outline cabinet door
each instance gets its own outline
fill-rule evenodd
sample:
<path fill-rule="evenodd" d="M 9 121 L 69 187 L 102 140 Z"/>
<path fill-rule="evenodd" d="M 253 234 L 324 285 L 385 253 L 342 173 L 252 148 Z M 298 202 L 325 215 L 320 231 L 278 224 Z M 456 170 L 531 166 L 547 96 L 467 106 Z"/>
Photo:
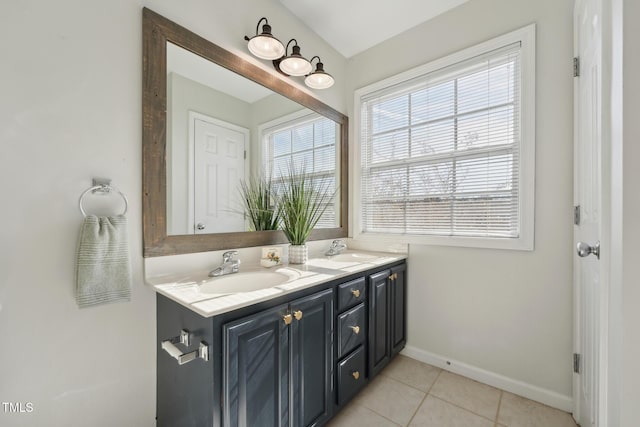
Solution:
<path fill-rule="evenodd" d="M 290 304 L 290 309 L 294 319 L 291 325 L 291 339 L 293 427 L 303 427 L 317 425 L 322 425 L 330 418 L 332 397 L 332 370 L 333 304 L 333 290 L 329 289 L 295 301 Z"/>
<path fill-rule="evenodd" d="M 386 366 L 390 359 L 389 337 L 391 324 L 388 309 L 390 302 L 389 282 L 390 270 L 386 270 L 369 276 L 369 377 L 372 378 L 381 370 Z"/>
<path fill-rule="evenodd" d="M 391 302 L 390 307 L 391 311 L 390 315 L 391 321 L 391 344 L 392 356 L 398 353 L 404 348 L 406 341 L 406 279 L 405 281 L 406 264 L 391 268 L 391 277 L 393 278 L 390 282 L 390 288 Z"/>
<path fill-rule="evenodd" d="M 223 330 L 224 343 L 223 366 L 223 425 L 229 427 L 279 426 L 284 427 L 289 425 L 289 355 L 290 347 L 288 326 L 282 319 L 288 312 L 288 305 L 282 305 L 224 325 Z"/>

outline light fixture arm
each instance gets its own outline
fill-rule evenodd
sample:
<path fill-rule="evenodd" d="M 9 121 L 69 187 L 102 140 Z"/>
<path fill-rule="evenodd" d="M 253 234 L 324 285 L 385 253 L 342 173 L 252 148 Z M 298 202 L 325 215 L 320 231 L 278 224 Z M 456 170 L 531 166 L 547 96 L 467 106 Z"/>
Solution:
<path fill-rule="evenodd" d="M 320 57 L 316 55 L 317 56 L 313 56 L 309 61 L 310 63 L 314 62 L 312 61 L 317 58 L 318 59 L 318 63 L 321 63 L 322 62 Z"/>
<path fill-rule="evenodd" d="M 260 23 L 264 20 L 266 25 L 269 25 L 266 17 L 262 17 L 258 22 L 256 28 L 256 34 L 257 36 L 259 31 L 260 25 Z"/>
<path fill-rule="evenodd" d="M 292 38 L 287 44 L 285 48 L 285 52 L 284 57 L 286 57 L 288 52 L 289 44 L 290 46 L 291 42 L 295 42 L 295 46 L 298 46 L 297 40 L 294 38 Z M 293 48 L 292 49 L 293 51 Z"/>
<path fill-rule="evenodd" d="M 265 25 L 269 25 L 266 17 L 262 17 L 258 22 L 256 28 L 256 37 L 259 33 L 260 27 L 260 25 L 263 20 L 265 21 Z M 245 41 L 249 41 L 251 38 L 245 35 L 244 38 Z"/>

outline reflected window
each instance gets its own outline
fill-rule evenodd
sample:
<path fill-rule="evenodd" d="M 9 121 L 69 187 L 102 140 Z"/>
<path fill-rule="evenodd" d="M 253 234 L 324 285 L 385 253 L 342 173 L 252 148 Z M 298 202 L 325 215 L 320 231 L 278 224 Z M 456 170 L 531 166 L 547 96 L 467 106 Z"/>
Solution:
<path fill-rule="evenodd" d="M 338 178 L 336 171 L 337 157 L 338 126 L 334 121 L 316 114 L 310 114 L 295 114 L 283 119 L 279 119 L 277 124 L 272 123 L 264 126 L 262 132 L 263 168 L 267 176 L 271 178 L 276 188 L 283 176 L 288 176 L 291 170 L 299 172 L 303 171 L 310 176 L 315 187 L 320 190 L 327 189 L 330 194 L 336 193 L 337 198 L 336 185 Z M 331 228 L 339 226 L 337 207 L 334 198 L 316 226 L 320 228 Z"/>

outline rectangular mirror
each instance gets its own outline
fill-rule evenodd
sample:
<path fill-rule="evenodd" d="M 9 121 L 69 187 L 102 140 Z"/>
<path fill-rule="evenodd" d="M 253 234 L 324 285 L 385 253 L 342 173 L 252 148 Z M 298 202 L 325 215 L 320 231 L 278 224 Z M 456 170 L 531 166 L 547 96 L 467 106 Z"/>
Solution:
<path fill-rule="evenodd" d="M 143 210 L 144 257 L 283 243 L 287 241 L 281 231 L 252 231 L 241 201 L 240 182 L 262 174 L 277 180 L 291 164 L 308 172 L 317 183 L 336 191 L 333 202 L 310 239 L 345 238 L 347 231 L 347 117 L 283 80 L 145 8 L 143 12 L 144 45 L 143 50 L 144 79 L 143 90 Z"/>
<path fill-rule="evenodd" d="M 172 43 L 167 43 L 167 235 L 178 235 L 252 231 L 252 224 L 245 216 L 240 183 L 256 176 L 270 177 L 276 183 L 289 164 L 309 172 L 317 182 L 324 184 L 333 193 L 339 178 L 339 124 L 287 98 Z M 338 195 L 319 223 L 318 228 L 340 227 L 338 214 L 340 201 Z"/>

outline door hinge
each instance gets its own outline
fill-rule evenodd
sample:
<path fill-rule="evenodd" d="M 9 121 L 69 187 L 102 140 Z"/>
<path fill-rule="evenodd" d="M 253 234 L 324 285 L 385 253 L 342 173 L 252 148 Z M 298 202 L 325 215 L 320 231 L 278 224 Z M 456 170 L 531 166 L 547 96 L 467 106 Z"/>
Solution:
<path fill-rule="evenodd" d="M 573 356 L 573 372 L 579 374 L 580 372 L 580 354 L 574 353 Z"/>
<path fill-rule="evenodd" d="M 244 150 L 244 157 L 245 161 L 247 157 L 247 152 L 248 151 Z"/>
<path fill-rule="evenodd" d="M 579 57 L 574 57 L 573 60 L 573 76 L 575 77 L 579 77 L 580 75 L 580 62 Z"/>
<path fill-rule="evenodd" d="M 576 225 L 580 225 L 581 215 L 581 209 L 580 205 L 576 205 L 575 207 L 574 205 L 574 224 Z"/>

